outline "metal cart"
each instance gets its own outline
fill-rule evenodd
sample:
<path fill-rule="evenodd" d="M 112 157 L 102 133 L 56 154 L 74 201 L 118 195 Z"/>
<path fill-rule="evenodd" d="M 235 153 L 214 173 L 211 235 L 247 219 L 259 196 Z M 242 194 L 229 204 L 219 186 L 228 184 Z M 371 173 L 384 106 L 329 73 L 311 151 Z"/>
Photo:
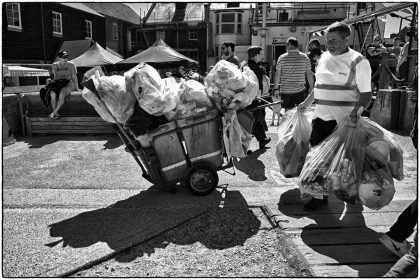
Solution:
<path fill-rule="evenodd" d="M 221 113 L 215 109 L 197 116 L 180 119 L 161 125 L 157 128 L 137 137 L 127 129 L 122 127 L 115 119 L 115 127 L 118 134 L 132 156 L 142 169 L 144 178 L 160 187 L 165 191 L 176 192 L 175 186 L 183 181 L 188 189 L 196 195 L 205 195 L 211 192 L 217 187 L 219 179 L 217 171 L 233 167 L 232 161 L 228 161 L 224 153 Z M 88 80 L 83 84 L 95 94 L 107 110 L 112 115 L 96 91 L 92 80 Z M 281 102 L 276 102 L 245 110 L 252 111 L 279 103 Z"/>

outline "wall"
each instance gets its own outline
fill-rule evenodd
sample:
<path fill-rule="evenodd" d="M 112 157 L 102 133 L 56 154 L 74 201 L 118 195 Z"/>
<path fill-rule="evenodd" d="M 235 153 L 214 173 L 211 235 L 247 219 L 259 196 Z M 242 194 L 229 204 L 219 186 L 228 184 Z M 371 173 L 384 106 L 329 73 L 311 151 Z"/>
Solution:
<path fill-rule="evenodd" d="M 3 63 L 44 63 L 44 54 L 42 36 L 42 14 L 44 21 L 45 55 L 46 63 L 51 63 L 62 42 L 66 40 L 80 40 L 84 39 L 84 20 L 88 20 L 92 21 L 93 29 L 93 39 L 103 46 L 105 43 L 105 31 L 104 18 L 51 2 L 35 3 L 37 2 L 22 2 L 20 5 L 22 30 L 18 32 L 7 30 L 7 19 L 5 7 L 5 3 L 3 3 L 3 12 L 2 53 Z M 62 21 L 63 35 L 59 37 L 52 34 L 52 10 L 62 14 Z"/>

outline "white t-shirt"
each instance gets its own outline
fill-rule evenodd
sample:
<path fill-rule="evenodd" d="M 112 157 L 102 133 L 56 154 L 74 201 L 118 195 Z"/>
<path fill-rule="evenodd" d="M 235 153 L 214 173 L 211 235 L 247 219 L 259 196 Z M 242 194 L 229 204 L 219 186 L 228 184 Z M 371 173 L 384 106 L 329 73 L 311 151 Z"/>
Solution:
<path fill-rule="evenodd" d="M 336 85 L 344 85 L 347 83 L 350 72 L 351 63 L 361 54 L 349 48 L 349 51 L 343 54 L 335 56 L 331 55 L 329 51 L 323 53 L 318 62 L 315 75 L 317 84 Z M 356 66 L 356 73 L 351 85 L 356 85 L 359 91 L 339 90 L 330 90 L 314 88 L 314 95 L 315 99 L 320 99 L 340 101 L 355 101 L 359 100 L 359 92 L 371 92 L 371 70 L 369 62 L 367 59 L 362 59 Z M 338 122 L 346 119 L 354 108 L 354 106 L 330 106 L 317 104 L 315 110 L 314 118 L 318 117 L 325 121 L 334 120 Z"/>

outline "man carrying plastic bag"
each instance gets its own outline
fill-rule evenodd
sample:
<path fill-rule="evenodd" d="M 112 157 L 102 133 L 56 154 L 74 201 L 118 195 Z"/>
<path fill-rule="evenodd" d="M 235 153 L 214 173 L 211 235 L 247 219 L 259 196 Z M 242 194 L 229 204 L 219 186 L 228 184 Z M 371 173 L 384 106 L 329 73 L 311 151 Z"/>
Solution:
<path fill-rule="evenodd" d="M 310 106 L 315 99 L 316 105 L 310 140 L 311 147 L 314 147 L 323 141 L 333 132 L 337 125 L 341 127 L 343 122 L 349 118 L 356 119 L 359 107 L 367 108 L 371 100 L 371 69 L 368 61 L 359 53 L 353 50 L 348 47 L 351 30 L 349 26 L 342 22 L 337 22 L 330 25 L 327 29 L 327 47 L 328 51 L 323 53 L 318 63 L 315 74 L 316 78 L 316 83 L 313 92 L 309 95 L 305 101 L 298 105 L 298 110 L 304 110 Z M 304 209 L 308 211 L 313 211 L 328 204 L 328 198 L 327 193 L 323 194 L 313 194 L 311 200 L 305 204 Z"/>
<path fill-rule="evenodd" d="M 305 158 L 309 150 L 309 139 L 312 129 L 309 119 L 302 111 L 292 110 L 293 111 L 288 111 L 281 121 L 278 131 L 278 141 L 276 147 L 276 154 L 280 169 L 281 174 L 287 178 L 299 176 L 305 162 Z"/>

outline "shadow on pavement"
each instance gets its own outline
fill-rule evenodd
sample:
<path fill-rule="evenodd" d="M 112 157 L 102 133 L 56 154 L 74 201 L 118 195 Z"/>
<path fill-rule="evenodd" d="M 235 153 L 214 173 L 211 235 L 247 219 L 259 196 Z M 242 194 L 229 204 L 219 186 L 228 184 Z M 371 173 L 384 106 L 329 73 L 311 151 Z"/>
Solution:
<path fill-rule="evenodd" d="M 251 154 L 246 156 L 246 157 L 241 159 L 233 158 L 233 161 L 235 168 L 241 171 L 246 174 L 247 174 L 249 179 L 255 181 L 264 181 L 268 178 L 265 175 L 265 167 L 264 163 L 260 160 L 259 161 L 258 157 L 266 152 L 266 149 L 258 149 Z"/>
<path fill-rule="evenodd" d="M 363 264 L 376 263 L 381 252 L 387 254 L 386 249 L 381 246 L 372 243 L 377 241 L 381 234 L 367 227 L 362 212 L 364 207 L 360 204 L 354 205 L 350 204 L 346 204 L 346 212 L 343 214 L 345 203 L 331 196 L 329 198 L 329 206 L 315 213 L 311 212 L 304 212 L 303 207 L 304 201 L 300 199 L 300 190 L 297 188 L 285 192 L 281 195 L 278 209 L 287 216 L 297 219 L 306 217 L 312 219 L 314 222 L 303 227 L 300 237 L 305 244 L 315 251 L 329 258 L 336 260 L 338 264 L 350 267 L 358 272 L 358 277 L 372 277 L 372 267 Z M 387 268 L 386 266 L 377 266 L 374 272 L 378 278 L 387 272 L 391 265 Z M 354 237 L 355 233 L 359 237 Z"/>
<path fill-rule="evenodd" d="M 97 135 L 93 136 L 79 135 L 53 135 L 45 136 L 23 137 L 18 137 L 17 140 L 28 144 L 30 149 L 34 149 L 41 148 L 59 141 L 90 141 L 88 140 L 97 141 L 108 141 L 104 145 L 103 150 L 112 149 L 118 148 L 123 145 L 122 140 L 116 135 L 110 134 L 108 135 Z"/>
<path fill-rule="evenodd" d="M 157 248 L 165 248 L 171 243 L 181 245 L 186 245 L 199 242 L 211 249 L 223 249 L 241 245 L 249 238 L 258 232 L 261 222 L 249 208 L 245 199 L 238 191 L 228 191 L 224 187 L 221 193 L 216 191 L 204 197 L 194 196 L 185 190 L 181 190 L 176 194 L 165 193 L 153 186 L 139 194 L 105 208 L 82 213 L 69 219 L 50 225 L 50 236 L 62 239 L 45 245 L 53 248 L 61 243 L 63 247 L 68 246 L 75 248 L 89 247 L 99 242 L 104 242 L 115 251 L 125 251 L 114 258 L 120 262 L 130 262 L 146 254 L 153 254 Z M 152 242 L 147 242 L 146 246 L 135 246 L 153 237 Z M 172 234 L 175 228 L 176 234 Z"/>

